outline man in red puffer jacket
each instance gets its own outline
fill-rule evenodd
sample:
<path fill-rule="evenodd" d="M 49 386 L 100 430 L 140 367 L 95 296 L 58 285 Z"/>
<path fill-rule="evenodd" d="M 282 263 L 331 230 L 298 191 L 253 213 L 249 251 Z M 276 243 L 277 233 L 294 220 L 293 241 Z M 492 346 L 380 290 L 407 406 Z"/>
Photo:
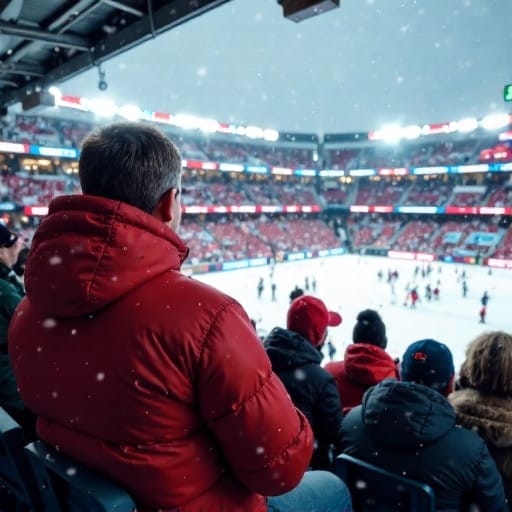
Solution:
<path fill-rule="evenodd" d="M 310 460 L 314 442 L 309 424 L 294 407 L 283 385 L 275 374 L 245 311 L 234 299 L 213 288 L 185 276 L 179 270 L 189 251 L 177 234 L 181 215 L 181 158 L 174 144 L 156 129 L 143 124 L 123 123 L 102 128 L 84 139 L 78 170 L 84 196 L 62 196 L 51 202 L 48 216 L 37 230 L 26 266 L 25 280 L 27 295 L 16 311 L 9 331 L 9 351 L 21 396 L 29 408 L 38 416 L 37 430 L 40 437 L 81 462 L 121 484 L 133 496 L 139 509 L 155 509 L 185 512 L 266 512 L 266 496 L 279 495 L 297 486 Z"/>
<path fill-rule="evenodd" d="M 368 309 L 359 313 L 353 331 L 353 343 L 347 347 L 344 361 L 333 362 L 326 364 L 325 369 L 335 377 L 338 390 L 343 406 L 343 413 L 347 414 L 352 408 L 361 404 L 363 395 L 368 388 L 388 378 L 394 378 L 399 379 L 399 374 L 395 362 L 385 350 L 387 345 L 386 328 L 379 314 L 375 310 Z"/>

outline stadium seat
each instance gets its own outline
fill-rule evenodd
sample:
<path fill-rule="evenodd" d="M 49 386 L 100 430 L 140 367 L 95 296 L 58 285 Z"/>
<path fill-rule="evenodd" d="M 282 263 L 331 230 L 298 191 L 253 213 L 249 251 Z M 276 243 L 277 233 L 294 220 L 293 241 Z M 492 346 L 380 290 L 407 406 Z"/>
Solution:
<path fill-rule="evenodd" d="M 433 489 L 429 486 L 393 473 L 345 454 L 341 454 L 336 460 L 336 473 L 347 485 L 351 493 L 354 512 L 435 512 L 435 499 Z"/>
<path fill-rule="evenodd" d="M 25 454 L 24 447 L 27 442 L 24 434 L 21 428 L 2 407 L 0 410 L 0 434 L 1 438 L 0 449 L 0 485 L 13 497 L 13 506 L 12 510 L 20 511 L 27 510 L 37 510 L 39 506 L 38 493 L 35 480 L 30 463 Z M 0 498 L 2 501 L 2 505 L 5 505 L 4 500 L 9 498 L 3 495 Z M 2 510 L 11 510 L 11 508 L 2 508 Z"/>
<path fill-rule="evenodd" d="M 25 450 L 31 462 L 40 491 L 44 511 L 53 512 L 65 511 L 82 512 L 131 512 L 136 510 L 135 503 L 126 491 L 113 482 L 91 470 L 69 457 L 58 452 L 47 444 L 41 441 L 36 441 L 26 446 Z"/>

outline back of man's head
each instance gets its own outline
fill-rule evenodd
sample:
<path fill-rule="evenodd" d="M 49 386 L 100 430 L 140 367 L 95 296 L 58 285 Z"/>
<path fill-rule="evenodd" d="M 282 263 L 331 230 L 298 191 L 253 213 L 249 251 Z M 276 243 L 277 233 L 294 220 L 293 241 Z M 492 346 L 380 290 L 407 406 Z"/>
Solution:
<path fill-rule="evenodd" d="M 379 347 L 385 349 L 387 345 L 386 329 L 385 325 L 377 311 L 371 309 L 367 309 L 362 311 L 358 314 L 356 323 L 353 329 L 352 339 L 354 343 L 362 343 L 371 344 Z"/>
<path fill-rule="evenodd" d="M 431 388 L 446 396 L 452 391 L 453 380 L 455 371 L 452 354 L 449 348 L 444 344 L 432 339 L 424 339 L 411 344 L 406 350 L 403 356 L 401 368 L 401 381 L 420 383 Z"/>
<path fill-rule="evenodd" d="M 144 123 L 126 123 L 114 124 L 100 128 L 87 136 L 83 141 L 79 163 L 79 176 L 82 189 L 85 194 L 93 195 L 121 201 L 151 214 L 158 204 L 163 194 L 173 188 L 179 189 L 181 173 L 181 157 L 175 145 L 157 129 Z"/>

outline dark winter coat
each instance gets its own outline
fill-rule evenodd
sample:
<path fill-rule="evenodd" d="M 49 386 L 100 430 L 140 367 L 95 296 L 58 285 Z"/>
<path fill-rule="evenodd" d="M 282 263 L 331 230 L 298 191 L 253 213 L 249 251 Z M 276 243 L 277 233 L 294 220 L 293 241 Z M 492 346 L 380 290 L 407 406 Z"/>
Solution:
<path fill-rule="evenodd" d="M 311 463 L 312 469 L 331 469 L 331 463 L 328 456 L 329 446 L 339 444 L 342 416 L 340 398 L 333 377 L 324 369 L 320 365 L 323 355 L 309 341 L 297 333 L 280 328 L 274 328 L 266 339 L 264 344 L 272 365 L 273 370 L 283 382 L 296 407 L 303 412 L 311 424 L 317 445 Z"/>
<path fill-rule="evenodd" d="M 451 394 L 449 400 L 456 412 L 458 423 L 464 427 L 477 431 L 486 442 L 490 452 L 494 459 L 502 477 L 510 507 L 512 511 L 512 397 L 502 398 L 483 394 L 476 390 L 470 389 L 462 389 Z"/>
<path fill-rule="evenodd" d="M 394 361 L 386 351 L 375 345 L 364 343 L 355 343 L 348 346 L 345 352 L 344 361 L 339 361 L 328 363 L 325 368 L 335 379 L 339 394 L 343 404 L 343 413 L 346 414 L 354 407 L 361 404 L 363 395 L 368 388 L 388 378 L 400 378 Z"/>
<path fill-rule="evenodd" d="M 244 310 L 234 299 L 179 272 L 188 250 L 179 237 L 162 222 L 138 209 L 117 201 L 84 195 L 56 198 L 50 205 L 49 214 L 35 234 L 26 269 L 27 298 L 21 302 L 11 324 L 8 343 L 22 398 L 38 416 L 37 430 L 40 437 L 90 467 L 120 483 L 135 498 L 139 510 L 146 509 L 178 512 L 262 512 L 267 510 L 265 495 L 277 495 L 296 487 L 308 465 L 313 449 L 313 434 L 304 416 L 296 410 L 279 378 L 272 372 L 271 364 Z"/>
<path fill-rule="evenodd" d="M 479 505 L 481 512 L 508 512 L 505 495 L 500 475 L 484 441 L 475 432 L 456 426 L 455 412 L 447 400 L 439 393 L 423 385 L 388 379 L 368 390 L 364 396 L 362 405 L 353 409 L 344 419 L 342 444 L 343 452 L 396 473 L 430 485 L 434 490 L 436 498 L 436 510 L 441 511 L 458 511 L 469 498 Z"/>
<path fill-rule="evenodd" d="M 24 411 L 24 405 L 17 389 L 17 385 L 13 370 L 11 366 L 10 357 L 8 353 L 7 336 L 9 325 L 16 309 L 23 296 L 23 289 L 21 285 L 8 267 L 0 262 L 0 406 L 4 408 L 9 414 L 19 421 L 18 415 Z"/>

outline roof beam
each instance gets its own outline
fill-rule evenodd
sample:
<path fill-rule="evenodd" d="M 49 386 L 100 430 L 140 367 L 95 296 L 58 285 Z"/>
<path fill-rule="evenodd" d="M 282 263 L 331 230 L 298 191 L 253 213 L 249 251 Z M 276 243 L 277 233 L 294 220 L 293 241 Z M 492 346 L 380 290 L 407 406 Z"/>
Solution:
<path fill-rule="evenodd" d="M 28 84 L 15 90 L 0 91 L 0 105 L 8 106 L 18 102 L 37 86 L 42 87 L 47 87 L 69 79 L 93 67 L 157 36 L 173 28 L 191 20 L 232 0 L 175 0 L 167 2 L 150 16 L 149 13 L 120 31 L 97 42 L 89 52 L 79 54 L 50 71 L 41 79 L 33 80 Z"/>
<path fill-rule="evenodd" d="M 8 80 L 0 78 L 0 84 L 5 84 L 13 87 L 17 87 L 19 84 L 15 82 Z"/>
<path fill-rule="evenodd" d="M 68 30 L 73 25 L 81 21 L 86 18 L 102 4 L 102 0 L 82 0 L 68 9 L 59 16 L 48 25 L 48 30 L 55 31 L 60 34 Z"/>
<path fill-rule="evenodd" d="M 103 0 L 81 0 L 68 7 L 55 18 L 45 29 L 55 34 L 61 34 L 67 30 L 73 25 L 90 15 L 95 9 L 101 6 Z M 35 41 L 25 41 L 19 45 L 7 59 L 7 62 L 16 62 L 24 58 L 24 56 L 39 44 Z"/>
<path fill-rule="evenodd" d="M 7 74 L 29 76 L 40 77 L 44 77 L 44 71 L 42 67 L 37 65 L 23 64 L 16 64 L 0 63 L 0 74 Z"/>
<path fill-rule="evenodd" d="M 102 3 L 114 8 L 118 9 L 122 11 L 136 16 L 140 18 L 144 16 L 144 12 L 132 7 L 126 5 L 118 1 L 114 0 L 102 0 Z"/>
<path fill-rule="evenodd" d="M 90 45 L 88 40 L 85 38 L 73 35 L 61 34 L 57 34 L 47 31 L 0 20 L 0 34 L 5 35 L 10 35 L 26 39 L 63 47 L 71 48 L 83 51 L 88 51 Z"/>

